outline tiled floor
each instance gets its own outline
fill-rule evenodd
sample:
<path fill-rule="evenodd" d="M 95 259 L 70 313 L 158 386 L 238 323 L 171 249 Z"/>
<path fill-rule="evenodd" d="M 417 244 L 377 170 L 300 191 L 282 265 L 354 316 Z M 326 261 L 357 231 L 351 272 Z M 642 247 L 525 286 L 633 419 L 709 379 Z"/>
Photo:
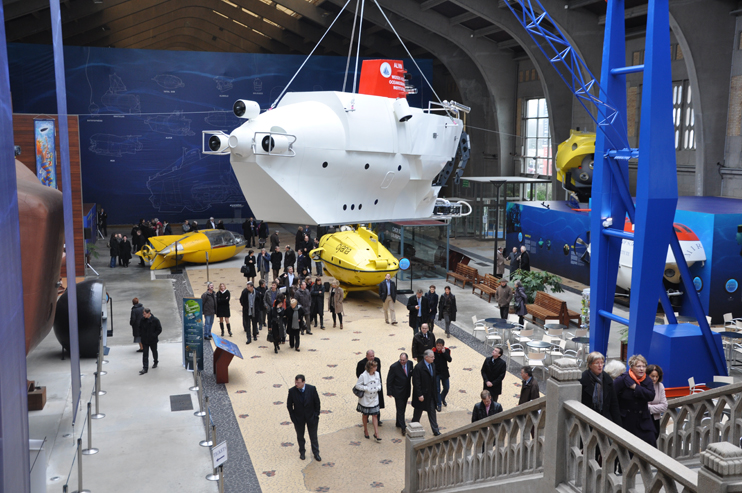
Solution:
<path fill-rule="evenodd" d="M 238 300 L 245 281 L 236 268 L 210 269 L 210 279 L 215 282 L 225 282 L 232 293 L 232 339 L 239 342 L 244 359 L 233 358 L 230 368 L 230 381 L 226 387 L 262 491 L 358 491 L 379 489 L 399 491 L 404 487 L 404 439 L 394 425 L 394 402 L 389 402 L 381 414 L 384 424 L 380 429 L 381 443 L 364 439 L 360 414 L 355 411 L 357 399 L 350 390 L 355 383 L 355 366 L 368 349 L 374 349 L 382 364 L 382 378 L 386 378 L 388 367 L 397 360 L 400 352 L 410 352 L 412 331 L 406 324 L 406 310 L 401 304 L 397 304 L 398 326 L 384 324 L 379 298 L 372 292 L 352 293 L 345 301 L 344 331 L 333 327 L 328 313 L 325 319 L 326 330 L 313 329 L 314 334 L 301 337 L 301 352 L 291 351 L 287 344 L 275 355 L 263 332 L 257 342 L 247 346 L 241 324 L 241 310 Z M 455 338 L 446 339 L 446 345 L 452 350 L 451 387 L 447 405 L 437 417 L 442 431 L 454 429 L 470 422 L 470 411 L 479 398 L 481 379 L 479 372 L 483 359 L 479 353 Z M 314 461 L 308 449 L 306 462 L 300 460 L 294 431 L 285 404 L 288 389 L 299 372 L 306 375 L 307 382 L 317 387 L 323 405 L 319 428 L 319 442 L 322 463 Z M 505 393 L 499 400 L 507 410 L 517 404 L 520 381 L 508 373 L 504 386 Z M 198 295 L 206 277 L 206 271 L 188 269 L 189 281 Z M 430 434 L 427 417 L 423 416 L 421 423 Z M 412 418 L 412 409 L 408 405 L 406 419 Z M 220 330 L 215 322 L 214 331 Z"/>

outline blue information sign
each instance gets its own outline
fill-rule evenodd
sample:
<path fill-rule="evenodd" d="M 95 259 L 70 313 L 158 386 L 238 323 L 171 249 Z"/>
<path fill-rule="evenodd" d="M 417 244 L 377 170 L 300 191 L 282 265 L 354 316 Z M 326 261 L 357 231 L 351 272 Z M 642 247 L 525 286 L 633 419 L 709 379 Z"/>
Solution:
<path fill-rule="evenodd" d="M 242 359 L 244 359 L 240 351 L 238 346 L 234 343 L 228 340 L 218 336 L 212 332 L 212 337 L 214 342 L 217 347 L 229 353 Z"/>
<path fill-rule="evenodd" d="M 200 298 L 183 298 L 183 350 L 184 366 L 188 369 L 193 369 L 193 353 L 196 353 L 198 369 L 203 371 L 203 327 L 202 302 Z"/>

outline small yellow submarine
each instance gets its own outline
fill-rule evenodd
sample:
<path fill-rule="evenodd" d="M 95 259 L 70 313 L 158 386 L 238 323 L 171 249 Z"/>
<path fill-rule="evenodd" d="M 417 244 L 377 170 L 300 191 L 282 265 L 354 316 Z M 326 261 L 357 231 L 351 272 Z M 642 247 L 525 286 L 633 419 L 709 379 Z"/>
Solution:
<path fill-rule="evenodd" d="M 557 180 L 562 182 L 565 189 L 576 194 L 580 202 L 587 202 L 591 196 L 592 179 L 596 132 L 570 130 L 570 138 L 559 144 L 556 159 Z"/>
<path fill-rule="evenodd" d="M 176 266 L 176 249 L 177 251 L 177 263 L 187 262 L 196 263 L 206 263 L 208 253 L 208 262 L 211 263 L 226 260 L 233 257 L 245 248 L 246 242 L 243 236 L 227 230 L 217 229 L 210 229 L 178 235 L 154 236 L 149 238 L 148 243 L 136 254 L 150 263 L 152 270 L 169 268 Z"/>
<path fill-rule="evenodd" d="M 379 242 L 376 234 L 364 227 L 359 227 L 356 231 L 348 226 L 343 226 L 341 231 L 323 236 L 320 241 L 318 248 L 311 251 L 309 256 L 316 261 L 322 260 L 326 272 L 340 282 L 341 286 L 345 292 L 373 289 L 384 280 L 386 274 L 395 275 L 399 269 L 398 260 Z"/>

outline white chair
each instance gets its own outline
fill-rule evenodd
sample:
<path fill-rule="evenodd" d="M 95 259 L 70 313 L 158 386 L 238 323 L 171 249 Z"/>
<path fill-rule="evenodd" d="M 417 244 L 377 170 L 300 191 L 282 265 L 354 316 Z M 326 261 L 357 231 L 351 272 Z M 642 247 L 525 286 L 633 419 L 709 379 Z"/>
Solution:
<path fill-rule="evenodd" d="M 727 313 L 723 315 L 725 331 L 737 331 L 742 329 L 742 318 L 734 318 L 732 313 Z"/>
<path fill-rule="evenodd" d="M 502 338 L 499 334 L 495 328 L 488 328 L 486 331 L 486 339 L 487 343 L 491 343 L 491 346 L 494 348 L 496 344 L 502 344 Z"/>
<path fill-rule="evenodd" d="M 530 366 L 535 369 L 537 367 L 541 367 L 545 377 L 547 368 L 545 360 L 547 353 L 543 352 L 528 352 L 526 356 L 526 365 Z"/>
<path fill-rule="evenodd" d="M 476 336 L 477 332 L 486 332 L 486 327 L 484 321 L 485 320 L 478 320 L 476 316 L 472 316 L 473 328 L 473 335 L 476 339 Z"/>
<path fill-rule="evenodd" d="M 534 334 L 534 328 L 524 329 L 518 332 L 514 331 L 513 335 L 513 339 L 522 344 L 526 343 L 531 341 Z"/>
<path fill-rule="evenodd" d="M 515 358 L 525 358 L 525 352 L 523 346 L 519 344 L 513 344 L 511 345 L 510 341 L 507 341 L 508 355 L 510 362 Z"/>
<path fill-rule="evenodd" d="M 697 386 L 704 385 L 706 384 L 704 383 L 696 384 L 695 381 L 694 377 L 690 377 L 688 380 L 690 392 L 690 395 L 703 392 L 705 390 L 697 388 Z"/>
<path fill-rule="evenodd" d="M 553 339 L 551 340 L 557 340 L 557 341 L 564 338 L 564 329 L 548 329 L 547 331 L 547 335 Z"/>
<path fill-rule="evenodd" d="M 728 384 L 733 384 L 734 382 L 734 377 L 730 376 L 714 376 L 713 379 L 714 382 L 720 382 Z"/>
<path fill-rule="evenodd" d="M 520 325 L 519 320 L 521 319 L 520 318 L 517 314 L 511 313 L 508 315 L 507 321 L 510 323 Z"/>

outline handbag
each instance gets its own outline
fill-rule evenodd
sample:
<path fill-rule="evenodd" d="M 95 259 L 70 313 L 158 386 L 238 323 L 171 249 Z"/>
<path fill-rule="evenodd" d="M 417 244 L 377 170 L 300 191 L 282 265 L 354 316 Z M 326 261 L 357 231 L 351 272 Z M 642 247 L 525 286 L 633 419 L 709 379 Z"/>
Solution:
<path fill-rule="evenodd" d="M 363 397 L 365 393 L 365 391 L 359 389 L 354 386 L 353 386 L 352 390 L 354 395 L 359 398 Z"/>
<path fill-rule="evenodd" d="M 274 342 L 273 335 L 271 331 L 268 331 L 267 336 L 267 342 L 271 343 Z"/>
<path fill-rule="evenodd" d="M 247 265 L 242 265 L 240 271 L 243 275 L 247 274 Z"/>

